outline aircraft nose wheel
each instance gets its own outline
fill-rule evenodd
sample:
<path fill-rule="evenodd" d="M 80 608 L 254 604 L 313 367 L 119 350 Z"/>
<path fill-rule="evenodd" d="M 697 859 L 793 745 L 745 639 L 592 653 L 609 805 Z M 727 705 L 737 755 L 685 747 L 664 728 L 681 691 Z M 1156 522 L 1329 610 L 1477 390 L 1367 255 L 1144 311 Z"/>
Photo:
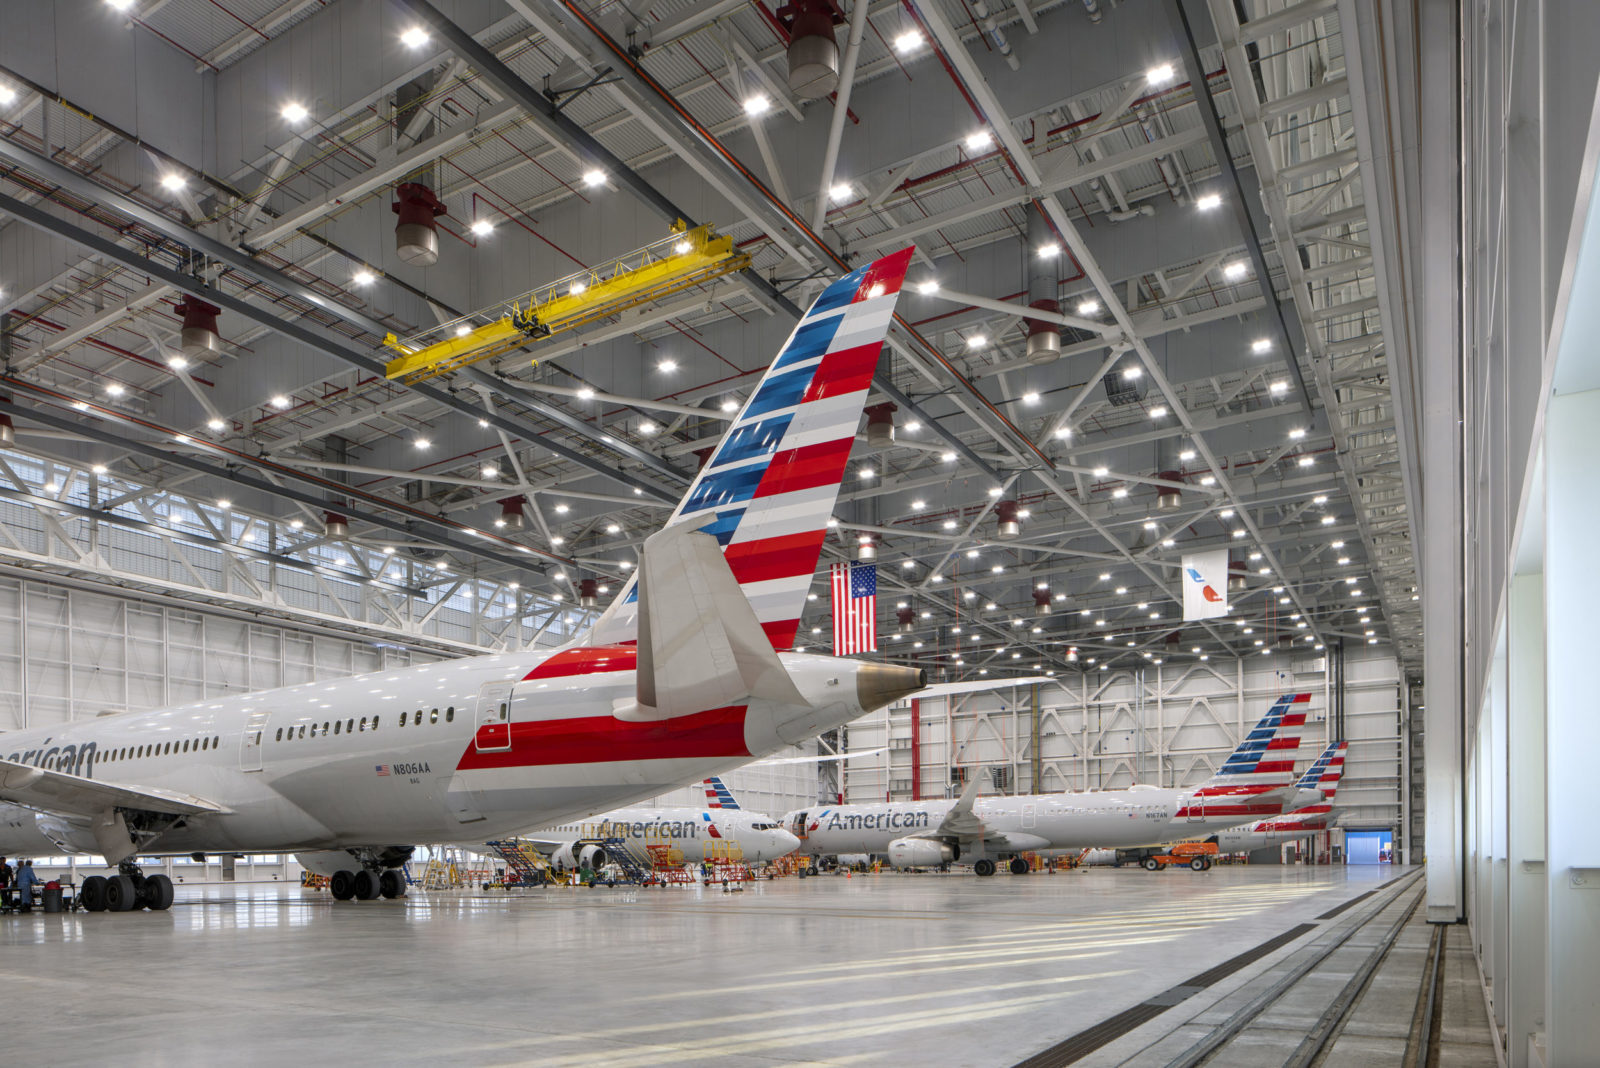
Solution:
<path fill-rule="evenodd" d="M 1009 869 L 1012 875 L 1024 875 L 1030 872 L 1030 868 L 1026 860 L 1020 857 L 1013 857 L 1009 864 Z"/>

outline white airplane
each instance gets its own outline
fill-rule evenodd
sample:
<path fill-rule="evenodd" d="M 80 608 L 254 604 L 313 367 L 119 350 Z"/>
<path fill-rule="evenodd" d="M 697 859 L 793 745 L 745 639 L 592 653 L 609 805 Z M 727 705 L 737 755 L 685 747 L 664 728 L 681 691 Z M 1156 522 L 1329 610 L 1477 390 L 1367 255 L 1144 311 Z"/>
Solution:
<path fill-rule="evenodd" d="M 609 860 L 603 844 L 581 842 L 586 838 L 617 838 L 641 856 L 651 846 L 665 846 L 682 854 L 683 862 L 696 863 L 724 857 L 754 861 L 771 861 L 797 850 L 800 840 L 769 815 L 742 809 L 720 777 L 707 778 L 707 808 L 627 808 L 517 836 L 550 855 L 551 862 L 572 871 L 584 866 L 597 870 Z"/>
<path fill-rule="evenodd" d="M 1220 832 L 1208 840 L 1215 842 L 1220 853 L 1247 852 L 1267 846 L 1305 838 L 1332 828 L 1337 820 L 1332 814 L 1333 803 L 1344 768 L 1347 741 L 1339 741 L 1330 744 L 1300 779 L 1297 785 L 1302 789 L 1314 789 L 1320 792 L 1322 800 L 1279 817 L 1259 821 L 1249 825 Z"/>
<path fill-rule="evenodd" d="M 0 735 L 0 801 L 15 807 L 0 813 L 0 853 L 99 853 L 118 873 L 85 879 L 79 894 L 89 909 L 167 908 L 173 899 L 170 879 L 139 872 L 137 855 L 294 852 L 308 869 L 331 873 L 335 898 L 403 895 L 402 865 L 415 845 L 494 839 L 650 797 L 818 735 L 919 689 L 927 680 L 919 668 L 781 651 L 791 646 L 909 258 L 909 248 L 859 268 L 827 287 L 799 323 L 663 529 L 645 541 L 640 566 L 586 637 L 569 647 L 482 656 L 145 712 L 134 712 Z"/>
<path fill-rule="evenodd" d="M 1029 870 L 1020 853 L 1098 847 L 1130 848 L 1164 843 L 1230 827 L 1322 801 L 1320 791 L 1299 789 L 1294 780 L 1294 751 L 1298 749 L 1310 693 L 1282 695 L 1213 777 L 1196 787 L 1181 789 L 1135 786 L 1122 790 L 976 799 L 979 776 L 974 776 L 959 799 L 833 806 L 787 813 L 783 822 L 802 842 L 802 852 L 811 856 L 864 853 L 886 854 L 896 868 L 934 866 L 959 860 L 971 861 L 978 876 L 993 875 L 997 859 L 1011 858 L 1010 870 L 1017 875 Z"/>

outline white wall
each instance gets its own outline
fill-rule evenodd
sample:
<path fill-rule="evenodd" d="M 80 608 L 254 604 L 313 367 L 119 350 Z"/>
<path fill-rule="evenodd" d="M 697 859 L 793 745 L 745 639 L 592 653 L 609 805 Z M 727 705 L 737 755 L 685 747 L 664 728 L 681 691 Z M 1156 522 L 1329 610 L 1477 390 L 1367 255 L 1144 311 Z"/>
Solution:
<path fill-rule="evenodd" d="M 38 582 L 0 577 L 0 731 L 94 717 L 102 712 L 149 709 L 220 696 L 429 662 L 439 657 L 382 643 L 306 634 L 278 626 L 246 622 L 203 612 L 144 602 L 126 596 L 94 593 Z"/>

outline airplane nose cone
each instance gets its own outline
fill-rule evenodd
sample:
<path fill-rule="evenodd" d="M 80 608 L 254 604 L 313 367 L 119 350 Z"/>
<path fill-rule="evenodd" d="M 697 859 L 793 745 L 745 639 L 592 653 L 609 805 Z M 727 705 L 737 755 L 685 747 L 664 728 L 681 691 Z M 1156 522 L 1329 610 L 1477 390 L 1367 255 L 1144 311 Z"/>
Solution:
<path fill-rule="evenodd" d="M 927 686 L 925 669 L 899 665 L 867 662 L 859 665 L 856 675 L 856 686 L 859 706 L 863 712 L 869 712 L 889 705 L 900 699 Z"/>
<path fill-rule="evenodd" d="M 797 850 L 800 845 L 800 839 L 789 832 L 780 830 L 773 832 L 774 842 L 774 851 L 772 859 L 787 855 Z"/>

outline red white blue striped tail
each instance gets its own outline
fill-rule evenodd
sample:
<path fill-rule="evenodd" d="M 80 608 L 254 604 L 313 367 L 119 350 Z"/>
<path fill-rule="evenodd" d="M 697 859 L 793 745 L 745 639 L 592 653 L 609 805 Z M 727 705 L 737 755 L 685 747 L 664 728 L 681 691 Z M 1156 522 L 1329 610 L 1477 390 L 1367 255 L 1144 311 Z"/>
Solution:
<path fill-rule="evenodd" d="M 1294 783 L 1295 758 L 1306 719 L 1306 708 L 1312 696 L 1308 693 L 1282 695 L 1227 759 L 1221 769 L 1195 792 L 1201 796 L 1261 792 Z"/>
<path fill-rule="evenodd" d="M 668 524 L 699 519 L 698 528 L 717 537 L 725 557 L 775 649 L 791 648 L 870 385 L 913 251 L 909 247 L 854 270 L 828 286 L 804 315 L 689 489 Z M 605 645 L 637 639 L 637 579 L 634 575 L 603 614 L 584 644 Z"/>
<path fill-rule="evenodd" d="M 1331 800 L 1335 793 L 1344 768 L 1347 741 L 1337 741 L 1329 745 L 1300 778 L 1296 785 L 1300 788 L 1321 790 L 1326 799 Z"/>
<path fill-rule="evenodd" d="M 708 809 L 716 809 L 739 810 L 740 806 L 732 793 L 719 777 L 711 776 L 704 780 Z"/>

